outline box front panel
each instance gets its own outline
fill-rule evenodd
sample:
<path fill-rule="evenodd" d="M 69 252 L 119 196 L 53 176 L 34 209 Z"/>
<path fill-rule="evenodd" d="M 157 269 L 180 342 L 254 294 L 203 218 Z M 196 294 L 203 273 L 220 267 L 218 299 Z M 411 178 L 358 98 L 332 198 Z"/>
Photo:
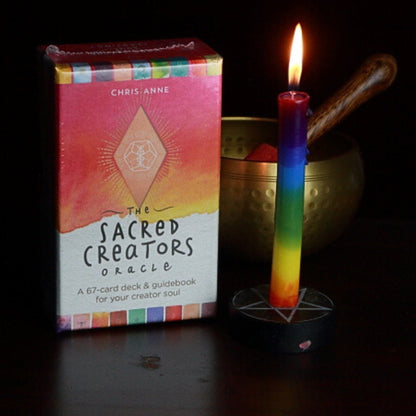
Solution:
<path fill-rule="evenodd" d="M 59 330 L 78 329 L 193 318 L 212 315 L 216 298 L 220 132 L 221 62 L 218 57 L 206 57 L 203 62 L 192 63 L 184 59 L 127 62 L 89 65 L 85 63 L 57 66 L 56 71 L 58 122 L 58 219 L 59 261 L 58 326 Z"/>

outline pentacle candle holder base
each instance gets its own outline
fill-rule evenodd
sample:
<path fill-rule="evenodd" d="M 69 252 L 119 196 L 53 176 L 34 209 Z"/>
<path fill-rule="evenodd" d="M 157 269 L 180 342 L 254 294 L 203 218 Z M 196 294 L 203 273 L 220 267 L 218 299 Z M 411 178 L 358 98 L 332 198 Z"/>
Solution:
<path fill-rule="evenodd" d="M 335 325 L 335 305 L 331 299 L 319 291 L 308 288 L 300 288 L 298 304 L 293 308 L 277 308 L 269 305 L 269 285 L 265 284 L 242 290 L 234 294 L 229 306 L 229 325 L 231 334 L 234 338 L 242 343 L 252 347 L 258 347 L 264 350 L 283 353 L 302 353 L 322 347 L 330 343 L 333 337 Z"/>

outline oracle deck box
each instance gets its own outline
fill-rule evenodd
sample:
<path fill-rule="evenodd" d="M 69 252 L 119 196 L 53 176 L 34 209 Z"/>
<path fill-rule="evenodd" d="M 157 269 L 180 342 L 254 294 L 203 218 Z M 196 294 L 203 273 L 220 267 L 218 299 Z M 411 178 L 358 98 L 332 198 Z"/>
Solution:
<path fill-rule="evenodd" d="M 219 199 L 222 57 L 198 39 L 174 39 L 154 41 L 47 46 L 40 47 L 43 102 L 40 109 L 45 128 L 42 137 L 44 141 L 46 202 L 53 201 L 46 217 L 54 231 L 45 251 L 48 260 L 45 275 L 50 275 L 45 292 L 59 331 L 63 331 L 208 317 L 215 315 L 217 292 L 217 258 Z M 47 224 L 43 238 L 47 240 Z"/>

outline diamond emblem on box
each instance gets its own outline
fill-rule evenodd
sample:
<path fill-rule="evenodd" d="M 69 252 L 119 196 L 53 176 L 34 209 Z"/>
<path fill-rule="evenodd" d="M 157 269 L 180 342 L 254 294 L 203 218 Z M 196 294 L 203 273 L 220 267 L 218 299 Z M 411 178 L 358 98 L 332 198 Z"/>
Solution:
<path fill-rule="evenodd" d="M 129 126 L 119 145 L 114 153 L 114 159 L 137 205 L 141 206 L 149 191 L 166 156 L 167 152 L 158 134 L 152 124 L 143 107 L 140 107 Z"/>

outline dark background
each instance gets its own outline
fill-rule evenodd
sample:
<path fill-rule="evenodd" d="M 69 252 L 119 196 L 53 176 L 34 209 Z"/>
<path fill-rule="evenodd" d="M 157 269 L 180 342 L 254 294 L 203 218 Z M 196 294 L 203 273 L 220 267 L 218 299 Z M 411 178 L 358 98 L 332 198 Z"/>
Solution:
<path fill-rule="evenodd" d="M 276 95 L 287 88 L 287 71 L 289 47 L 296 23 L 301 21 L 305 43 L 304 68 L 301 87 L 311 95 L 311 107 L 315 108 L 339 88 L 369 55 L 388 52 L 397 58 L 399 70 L 396 80 L 390 88 L 362 106 L 337 127 L 355 137 L 360 144 L 365 164 L 366 187 L 358 218 L 415 219 L 415 209 L 412 199 L 414 176 L 414 97 L 415 13 L 411 3 L 400 1 L 287 1 L 199 1 L 195 0 L 161 1 L 81 2 L 32 2 L 28 4 L 6 0 L 3 4 L 1 28 L 2 114 L 2 226 L 3 252 L 4 278 L 22 286 L 29 300 L 37 284 L 39 240 L 43 237 L 38 220 L 41 209 L 38 197 L 42 181 L 40 170 L 41 138 L 37 132 L 36 45 L 47 44 L 140 40 L 185 37 L 198 37 L 223 56 L 223 116 L 247 116 L 276 117 Z"/>

